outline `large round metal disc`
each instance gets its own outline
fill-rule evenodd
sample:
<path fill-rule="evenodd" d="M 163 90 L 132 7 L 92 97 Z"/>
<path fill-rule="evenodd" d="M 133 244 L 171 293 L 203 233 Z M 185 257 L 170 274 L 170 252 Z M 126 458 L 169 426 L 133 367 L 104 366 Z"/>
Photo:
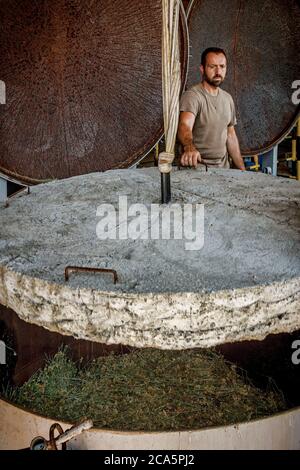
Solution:
<path fill-rule="evenodd" d="M 283 137 L 293 124 L 299 112 L 299 104 L 292 102 L 292 95 L 296 90 L 292 88 L 293 82 L 300 79 L 300 49 L 299 45 L 300 29 L 300 9 L 297 0 L 226 0 L 194 0 L 190 6 L 188 20 L 190 36 L 191 55 L 188 86 L 198 82 L 200 78 L 199 68 L 201 53 L 208 47 L 220 47 L 226 50 L 228 57 L 228 70 L 224 88 L 232 94 L 237 110 L 238 125 L 237 129 L 243 154 L 254 154 L 268 150 Z"/>
<path fill-rule="evenodd" d="M 144 153 L 152 147 L 162 134 L 161 47 L 162 13 L 160 0 L 109 0 L 46 0 L 35 2 L 31 0 L 0 0 L 0 79 L 6 84 L 6 104 L 0 106 L 0 170 L 23 181 L 51 179 L 128 166 L 141 158 Z M 185 79 L 187 48 L 185 17 L 182 12 L 181 32 L 183 75 Z"/>

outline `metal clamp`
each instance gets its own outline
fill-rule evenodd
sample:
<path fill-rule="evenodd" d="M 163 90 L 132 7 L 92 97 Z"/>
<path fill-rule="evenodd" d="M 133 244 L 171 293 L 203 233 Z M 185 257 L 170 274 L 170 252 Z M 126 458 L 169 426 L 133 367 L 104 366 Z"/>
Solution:
<path fill-rule="evenodd" d="M 57 447 L 56 439 L 54 435 L 55 430 L 57 430 L 59 434 L 58 438 L 59 437 L 64 433 L 63 429 L 59 423 L 55 423 L 51 425 L 49 432 L 49 441 L 48 441 L 44 438 L 41 436 L 39 436 L 33 439 L 30 445 L 30 450 L 58 450 Z M 62 450 L 66 450 L 66 442 L 62 442 Z"/>
<path fill-rule="evenodd" d="M 60 424 L 56 423 L 52 424 L 49 431 L 49 439 L 48 441 L 44 438 L 40 436 L 37 437 L 32 440 L 30 446 L 30 450 L 58 450 L 56 445 L 61 445 L 62 450 L 66 450 L 66 442 L 73 438 L 77 436 L 84 431 L 90 429 L 93 425 L 92 420 L 88 419 L 84 419 L 80 421 L 80 422 L 64 432 Z M 56 429 L 59 434 L 55 439 L 54 433 Z"/>

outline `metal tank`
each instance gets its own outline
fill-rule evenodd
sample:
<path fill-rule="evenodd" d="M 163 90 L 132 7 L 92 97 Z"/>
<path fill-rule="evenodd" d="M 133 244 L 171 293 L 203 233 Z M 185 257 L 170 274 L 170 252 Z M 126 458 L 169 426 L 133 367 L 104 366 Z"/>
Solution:
<path fill-rule="evenodd" d="M 144 261 L 142 282 L 153 264 L 145 262 L 151 254 L 129 247 L 125 255 L 113 257 L 113 248 L 102 254 L 92 239 L 83 245 L 98 204 L 109 199 L 115 204 L 117 194 L 128 194 L 135 202 L 156 203 L 159 199 L 159 171 L 152 169 L 147 172 L 128 170 L 81 176 L 38 186 L 31 193 L 11 202 L 9 207 L 0 207 L 1 228 L 0 287 L 0 327 L 10 345 L 10 373 L 15 383 L 22 384 L 42 363 L 44 353 L 52 354 L 62 342 L 70 346 L 75 359 L 82 356 L 87 360 L 112 350 L 121 354 L 143 345 L 161 347 L 207 347 L 213 344 L 229 359 L 260 377 L 271 372 L 294 406 L 299 405 L 299 375 L 296 368 L 285 364 L 290 358 L 292 340 L 299 338 L 299 266 L 296 259 L 299 240 L 298 208 L 299 190 L 296 181 L 281 181 L 266 175 L 241 174 L 232 170 L 181 172 L 173 174 L 173 191 L 178 201 L 209 201 L 207 215 L 219 230 L 209 233 L 208 249 L 188 265 L 186 280 L 199 266 L 208 267 L 207 283 L 216 271 L 213 292 L 203 292 L 199 286 L 179 292 L 162 282 L 161 273 L 155 277 L 156 292 L 136 290 L 135 267 Z M 125 15 L 120 1 L 92 3 L 89 10 L 82 11 L 82 2 L 62 0 L 39 3 L 0 0 L 0 13 L 5 20 L 1 33 L 0 78 L 7 83 L 8 105 L 0 107 L 1 171 L 28 183 L 132 165 L 162 136 L 160 60 L 161 2 L 126 2 Z M 299 109 L 291 101 L 291 82 L 298 78 L 296 33 L 299 29 L 299 13 L 296 2 L 290 1 L 290 8 L 280 9 L 281 2 L 267 0 L 262 11 L 255 0 L 235 2 L 213 2 L 195 1 L 189 3 L 189 27 L 191 43 L 191 64 L 188 77 L 188 86 L 198 80 L 199 51 L 214 44 L 225 48 L 229 56 L 228 89 L 236 100 L 239 122 L 238 130 L 244 154 L 263 151 L 279 140 L 295 119 Z M 253 443 L 259 429 L 264 433 L 281 425 L 282 434 L 272 441 L 281 448 L 296 448 L 294 430 L 299 431 L 299 409 L 262 427 L 258 422 L 247 435 L 249 423 L 245 423 L 243 443 Z M 172 435 L 158 435 L 159 445 L 150 435 L 124 436 L 113 445 L 130 449 L 130 444 L 139 447 L 164 445 L 199 447 L 204 435 Z M 64 278 L 66 264 L 76 262 L 81 266 L 88 264 L 119 269 L 121 283 L 114 286 L 110 278 L 72 277 L 68 282 Z M 225 448 L 241 445 L 239 429 L 226 429 L 206 434 L 207 449 L 222 434 Z M 182 265 L 171 245 L 167 250 L 158 245 L 154 248 L 164 261 L 173 280 Z M 19 412 L 1 403 L 1 421 L 7 430 Z M 235 259 L 236 247 L 233 242 L 234 219 L 244 226 L 239 238 L 242 259 Z M 187 63 L 187 44 L 182 13 L 183 63 Z M 94 313 L 92 324 L 85 322 L 85 302 Z M 80 319 L 79 328 L 66 317 L 68 311 Z M 60 241 L 73 235 L 67 250 Z M 122 328 L 124 314 L 129 321 L 130 329 Z M 281 50 L 285 59 L 273 68 Z M 159 313 L 168 310 L 170 315 L 164 322 Z M 254 266 L 266 267 L 255 277 Z M 105 328 L 101 321 L 107 312 L 109 320 Z M 224 256 L 216 260 L 215 249 L 221 250 Z M 50 230 L 54 234 L 48 245 L 46 234 Z M 49 205 L 47 211 L 41 211 L 43 201 Z M 239 263 L 241 271 L 235 271 L 233 263 Z M 138 93 L 138 116 L 134 113 Z M 205 269 L 198 278 L 205 281 Z M 115 316 L 119 329 L 110 320 Z M 223 270 L 215 270 L 221 260 Z M 121 88 L 125 93 L 115 99 Z M 78 255 L 72 243 L 80 248 Z M 100 445 L 93 440 L 91 448 Z M 284 431 L 292 426 L 293 433 Z"/>

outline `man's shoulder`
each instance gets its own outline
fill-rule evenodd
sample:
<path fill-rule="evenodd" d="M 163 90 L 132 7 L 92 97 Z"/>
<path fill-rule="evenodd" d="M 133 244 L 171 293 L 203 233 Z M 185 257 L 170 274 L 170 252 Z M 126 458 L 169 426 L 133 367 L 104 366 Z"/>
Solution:
<path fill-rule="evenodd" d="M 200 83 L 196 84 L 192 86 L 185 91 L 185 93 L 191 93 L 200 94 L 198 93 L 202 94 L 202 88 L 200 84 L 198 84 Z"/>
<path fill-rule="evenodd" d="M 219 90 L 223 98 L 228 100 L 232 102 L 233 102 L 233 100 L 232 95 L 223 89 L 221 88 L 219 88 Z"/>
<path fill-rule="evenodd" d="M 196 84 L 189 88 L 184 92 L 182 96 L 188 96 L 192 97 L 192 96 L 200 98 L 204 98 L 207 96 L 201 85 L 202 84 Z M 233 99 L 230 93 L 219 87 L 219 91 L 223 98 L 233 102 Z"/>
<path fill-rule="evenodd" d="M 196 84 L 189 88 L 182 94 L 182 98 L 189 99 L 202 99 L 200 98 L 204 96 L 200 85 L 198 84 Z"/>

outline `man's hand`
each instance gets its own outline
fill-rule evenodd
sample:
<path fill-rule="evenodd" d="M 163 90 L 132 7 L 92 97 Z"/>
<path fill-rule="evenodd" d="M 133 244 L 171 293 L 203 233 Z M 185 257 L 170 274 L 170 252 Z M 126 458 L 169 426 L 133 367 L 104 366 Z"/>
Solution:
<path fill-rule="evenodd" d="M 198 150 L 197 150 L 193 144 L 186 144 L 188 145 L 184 145 L 184 152 L 181 157 L 181 165 L 184 166 L 197 167 L 197 164 L 201 162 L 201 156 Z"/>

